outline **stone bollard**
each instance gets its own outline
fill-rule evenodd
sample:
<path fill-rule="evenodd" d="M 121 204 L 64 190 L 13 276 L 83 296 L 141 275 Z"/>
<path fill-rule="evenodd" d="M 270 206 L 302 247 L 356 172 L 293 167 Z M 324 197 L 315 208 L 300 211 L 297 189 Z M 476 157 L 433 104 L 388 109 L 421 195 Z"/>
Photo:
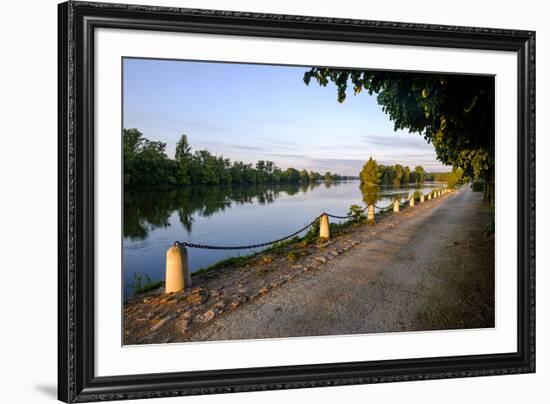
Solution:
<path fill-rule="evenodd" d="M 426 199 L 431 200 L 432 196 L 432 192 L 430 191 L 428 194 L 428 198 Z"/>
<path fill-rule="evenodd" d="M 320 218 L 320 230 L 319 237 L 322 239 L 329 239 L 330 235 L 329 224 L 329 219 L 327 215 L 326 214 L 322 214 Z"/>
<path fill-rule="evenodd" d="M 397 212 L 396 213 L 400 211 L 399 200 L 394 200 L 393 205 L 393 212 Z"/>
<path fill-rule="evenodd" d="M 425 200 L 424 194 L 421 194 L 420 199 L 420 203 L 423 203 Z"/>
<path fill-rule="evenodd" d="M 186 248 L 178 244 L 174 244 L 166 251 L 166 263 L 165 286 L 165 293 L 178 292 L 192 285 L 188 268 L 188 257 Z"/>
<path fill-rule="evenodd" d="M 368 207 L 368 211 L 367 220 L 370 221 L 374 221 L 374 205 L 369 205 Z"/>
<path fill-rule="evenodd" d="M 415 201 L 414 194 L 410 199 L 409 205 L 411 206 L 409 207 L 414 207 L 415 203 Z"/>

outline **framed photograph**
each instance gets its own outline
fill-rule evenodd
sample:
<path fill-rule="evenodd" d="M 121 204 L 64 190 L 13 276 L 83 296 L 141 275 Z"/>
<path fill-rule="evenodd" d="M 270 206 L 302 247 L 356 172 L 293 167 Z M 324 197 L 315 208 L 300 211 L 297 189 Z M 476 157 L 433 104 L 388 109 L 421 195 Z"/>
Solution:
<path fill-rule="evenodd" d="M 59 5 L 59 400 L 80 402 L 523 373 L 535 372 L 535 33 L 530 31 L 435 25 L 69 1 Z"/>

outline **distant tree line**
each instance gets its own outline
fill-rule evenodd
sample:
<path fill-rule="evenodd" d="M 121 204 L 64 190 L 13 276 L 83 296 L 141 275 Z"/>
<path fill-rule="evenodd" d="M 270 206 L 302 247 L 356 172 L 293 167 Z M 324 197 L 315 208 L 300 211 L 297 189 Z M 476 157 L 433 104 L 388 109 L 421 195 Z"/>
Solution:
<path fill-rule="evenodd" d="M 322 174 L 314 171 L 300 170 L 291 167 L 283 170 L 276 166 L 274 162 L 266 160 L 260 160 L 255 165 L 244 163 L 240 161 L 233 162 L 222 156 L 216 156 L 206 150 L 198 150 L 193 152 L 186 136 L 182 134 L 176 146 L 175 159 L 169 159 L 166 153 L 166 144 L 159 141 L 152 141 L 144 137 L 138 129 L 123 129 L 124 184 L 129 187 L 138 186 L 148 186 L 169 185 L 180 186 L 200 184 L 209 185 L 298 183 L 305 184 L 322 181 L 333 181 L 353 179 L 358 177 L 343 176 L 329 172 Z"/>
<path fill-rule="evenodd" d="M 392 185 L 396 187 L 403 186 L 407 186 L 410 184 L 420 184 L 427 180 L 426 175 L 427 174 L 422 166 L 416 166 L 412 171 L 408 166 L 404 166 L 400 164 L 390 165 L 384 165 L 378 164 L 371 156 L 368 161 L 364 164 L 359 176 L 362 183 L 370 185 Z"/>
<path fill-rule="evenodd" d="M 422 166 L 418 165 L 412 170 L 407 166 L 403 166 L 399 164 L 392 165 L 384 165 L 378 164 L 371 156 L 363 167 L 359 175 L 362 184 L 374 186 L 379 185 L 393 185 L 394 187 L 407 186 L 411 184 L 421 184 L 428 181 L 446 182 L 449 187 L 453 187 L 464 181 L 464 171 L 460 168 L 454 167 L 451 172 L 426 172 Z"/>
<path fill-rule="evenodd" d="M 425 180 L 428 181 L 446 182 L 448 187 L 451 188 L 455 187 L 456 185 L 464 183 L 466 179 L 464 175 L 464 170 L 458 167 L 453 167 L 452 172 L 433 172 L 425 174 Z"/>

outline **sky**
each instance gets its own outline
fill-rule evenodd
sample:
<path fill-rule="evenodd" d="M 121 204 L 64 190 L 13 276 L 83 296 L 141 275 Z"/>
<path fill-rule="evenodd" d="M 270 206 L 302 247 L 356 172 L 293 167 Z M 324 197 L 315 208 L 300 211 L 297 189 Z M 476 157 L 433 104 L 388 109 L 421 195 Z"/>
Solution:
<path fill-rule="evenodd" d="M 421 135 L 404 131 L 395 131 L 392 123 L 376 101 L 376 97 L 363 92 L 355 96 L 350 90 L 344 103 L 338 103 L 336 87 L 331 83 L 325 88 L 313 81 L 308 87 L 302 80 L 307 67 L 143 59 L 125 58 L 123 68 L 123 124 L 125 128 L 138 128 L 149 140 L 159 140 L 167 144 L 167 154 L 173 158 L 176 143 L 182 134 L 186 134 L 192 150 L 206 149 L 216 155 L 253 164 L 259 160 L 272 160 L 283 170 L 289 167 L 356 176 L 371 155 L 380 164 L 400 164 L 414 167 L 419 164 L 429 171 L 450 171 L 450 167 L 444 166 L 437 160 L 433 146 L 427 143 Z"/>

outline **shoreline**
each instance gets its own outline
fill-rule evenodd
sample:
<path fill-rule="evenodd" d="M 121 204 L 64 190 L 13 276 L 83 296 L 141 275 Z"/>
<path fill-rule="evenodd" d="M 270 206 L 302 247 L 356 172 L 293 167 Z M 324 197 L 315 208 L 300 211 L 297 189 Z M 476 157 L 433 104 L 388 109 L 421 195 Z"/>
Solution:
<path fill-rule="evenodd" d="M 141 273 L 135 273 L 135 278 L 125 279 L 125 291 L 123 301 L 125 302 L 132 297 L 148 292 L 164 285 L 163 274 L 157 274 L 154 278 L 155 280 L 148 279 L 147 270 L 142 268 Z M 226 264 L 226 260 L 228 265 L 234 265 L 236 261 L 244 261 L 252 258 L 258 254 L 280 247 L 280 243 L 260 250 L 250 249 L 244 252 L 244 255 L 231 255 L 224 257 L 219 257 L 218 260 L 210 263 L 206 262 L 201 266 L 197 268 L 191 268 L 191 277 L 201 276 L 203 273 L 218 269 Z M 409 184 L 411 186 L 396 188 L 392 185 L 378 185 L 382 193 L 388 188 L 400 193 L 414 193 L 418 204 L 420 188 L 425 192 L 429 189 L 435 188 L 439 185 L 443 186 L 446 182 L 430 181 L 426 181 L 422 184 Z M 153 189 L 160 191 L 176 191 L 187 188 L 203 188 L 202 185 L 191 185 L 187 186 L 159 187 Z M 350 224 L 340 221 L 337 223 L 331 223 L 331 232 L 335 230 L 333 227 L 338 227 L 337 231 Z M 357 182 L 359 185 L 359 180 L 339 180 L 334 183 L 348 184 Z M 293 241 L 298 242 L 304 239 L 307 231 L 300 236 L 296 236 Z M 382 211 L 377 207 L 374 213 L 379 217 L 387 212 Z M 272 185 L 264 184 L 268 187 L 277 188 L 284 188 L 284 186 L 277 184 Z M 131 192 L 135 191 L 139 192 L 148 188 L 137 188 L 127 191 Z M 143 286 L 137 278 L 147 281 Z M 224 185 L 223 188 L 234 188 L 230 185 Z M 214 185 L 206 186 L 209 187 L 219 188 L 219 186 Z"/>
<path fill-rule="evenodd" d="M 214 264 L 213 268 L 192 277 L 192 286 L 185 290 L 176 293 L 164 294 L 163 287 L 128 298 L 123 307 L 124 345 L 177 342 L 192 339 L 192 335 L 218 316 L 265 295 L 271 290 L 280 286 L 307 272 L 321 270 L 326 263 L 356 247 L 362 242 L 353 237 L 359 231 L 363 237 L 377 237 L 385 230 L 395 226 L 414 214 L 418 209 L 441 203 L 454 193 L 423 203 L 412 209 L 407 207 L 398 214 L 386 213 L 377 215 L 375 226 L 365 223 L 343 226 L 331 231 L 331 239 L 327 241 L 319 240 L 304 244 L 303 238 L 292 242 L 273 246 L 245 257 L 239 265 L 224 265 Z"/>

